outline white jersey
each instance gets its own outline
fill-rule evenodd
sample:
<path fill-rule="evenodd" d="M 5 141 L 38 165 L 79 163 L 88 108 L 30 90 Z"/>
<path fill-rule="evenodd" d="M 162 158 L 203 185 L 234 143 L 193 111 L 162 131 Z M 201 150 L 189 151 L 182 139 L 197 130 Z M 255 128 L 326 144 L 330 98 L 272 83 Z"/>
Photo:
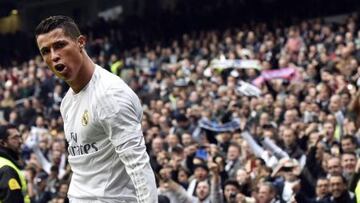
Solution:
<path fill-rule="evenodd" d="M 122 202 L 131 203 L 135 202 L 148 203 L 153 203 L 157 202 L 157 193 L 154 174 L 150 165 L 141 128 L 142 108 L 138 97 L 127 85 L 123 80 L 100 67 L 96 65 L 94 72 L 90 81 L 79 93 L 75 94 L 70 87 L 61 104 L 61 112 L 64 122 L 64 129 L 66 138 L 69 145 L 68 149 L 69 155 L 68 159 L 73 173 L 68 194 L 70 201 L 75 202 L 109 202 L 113 203 Z"/>

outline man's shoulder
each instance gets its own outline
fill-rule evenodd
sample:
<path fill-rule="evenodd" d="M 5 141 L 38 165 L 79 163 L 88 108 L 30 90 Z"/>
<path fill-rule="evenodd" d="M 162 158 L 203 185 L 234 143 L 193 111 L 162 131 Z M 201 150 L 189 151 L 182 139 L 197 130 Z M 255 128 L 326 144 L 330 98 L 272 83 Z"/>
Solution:
<path fill-rule="evenodd" d="M 106 94 L 112 94 L 113 91 L 118 92 L 126 91 L 130 89 L 126 83 L 119 77 L 98 66 L 96 73 L 94 84 L 94 86 L 96 93 L 97 94 L 101 97 L 102 96 L 109 96 Z"/>
<path fill-rule="evenodd" d="M 97 66 L 96 73 L 96 82 L 102 82 L 106 84 L 118 84 L 123 83 L 123 80 L 118 76 L 110 72 L 99 66 Z"/>
<path fill-rule="evenodd" d="M 19 181 L 19 178 L 17 173 L 11 166 L 5 165 L 1 167 L 0 168 L 0 182 L 2 183 L 6 183 L 9 181 L 7 180 L 16 179 L 14 180 Z"/>

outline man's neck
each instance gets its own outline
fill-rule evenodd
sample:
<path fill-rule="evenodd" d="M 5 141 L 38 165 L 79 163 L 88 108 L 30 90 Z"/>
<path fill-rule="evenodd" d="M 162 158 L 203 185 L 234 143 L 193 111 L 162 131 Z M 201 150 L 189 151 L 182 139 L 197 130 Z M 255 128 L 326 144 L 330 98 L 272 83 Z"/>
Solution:
<path fill-rule="evenodd" d="M 75 81 L 68 82 L 68 83 L 71 88 L 76 94 L 80 92 L 90 81 L 94 72 L 95 68 L 95 65 L 90 58 L 86 55 L 85 57 L 83 66 L 82 66 L 77 74 L 77 77 L 73 80 Z"/>

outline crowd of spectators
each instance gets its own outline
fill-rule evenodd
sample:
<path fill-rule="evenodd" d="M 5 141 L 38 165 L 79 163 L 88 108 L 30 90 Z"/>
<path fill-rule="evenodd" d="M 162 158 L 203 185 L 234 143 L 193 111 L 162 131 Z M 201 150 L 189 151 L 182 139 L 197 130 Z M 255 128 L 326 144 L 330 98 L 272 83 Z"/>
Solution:
<path fill-rule="evenodd" d="M 118 54 L 116 33 L 100 38 L 89 35 L 89 41 L 86 48 L 97 64 L 123 78 L 138 95 L 143 103 L 144 113 L 142 125 L 150 160 L 157 179 L 160 202 L 188 203 L 197 202 L 213 203 L 256 202 L 266 203 L 275 202 L 355 202 L 355 191 L 360 175 L 359 146 L 360 120 L 357 116 L 360 110 L 360 42 L 359 17 L 353 13 L 342 23 L 327 23 L 320 19 L 305 20 L 288 27 L 269 27 L 265 24 L 259 23 L 225 30 L 195 31 L 167 43 L 159 42 L 150 45 L 138 46 Z M 63 123 L 59 110 L 61 100 L 67 90 L 67 85 L 57 79 L 39 56 L 19 65 L 0 69 L 0 124 L 15 124 L 23 137 L 23 150 L 22 155 L 27 181 L 32 183 L 28 193 L 34 202 L 67 202 L 66 194 L 71 176 L 71 170 L 67 162 L 67 145 L 62 127 Z"/>

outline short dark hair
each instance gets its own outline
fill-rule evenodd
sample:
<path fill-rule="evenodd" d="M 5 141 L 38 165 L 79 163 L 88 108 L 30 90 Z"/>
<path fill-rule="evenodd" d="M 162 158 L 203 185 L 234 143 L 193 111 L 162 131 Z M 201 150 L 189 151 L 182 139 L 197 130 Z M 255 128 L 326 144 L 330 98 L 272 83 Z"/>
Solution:
<path fill-rule="evenodd" d="M 35 30 L 35 33 L 36 39 L 39 35 L 47 33 L 55 29 L 60 28 L 64 30 L 65 35 L 71 37 L 69 38 L 75 39 L 81 35 L 80 31 L 78 27 L 72 18 L 65 16 L 57 15 L 59 16 L 51 16 L 41 21 L 38 25 Z"/>
<path fill-rule="evenodd" d="M 320 180 L 327 180 L 328 182 L 328 178 L 325 176 L 320 176 L 316 181 L 317 184 Z"/>
<path fill-rule="evenodd" d="M 347 180 L 344 176 L 340 174 L 335 174 L 337 175 L 333 175 L 329 177 L 329 181 L 332 177 L 340 177 L 344 184 L 347 184 L 348 181 Z"/>
<path fill-rule="evenodd" d="M 276 188 L 273 183 L 267 181 L 265 182 L 259 183 L 258 188 L 257 186 L 256 190 L 259 191 L 260 186 L 265 186 L 269 188 L 270 192 L 270 193 L 274 193 L 276 195 L 278 192 Z"/>
<path fill-rule="evenodd" d="M 347 134 L 343 136 L 342 135 L 340 142 L 344 140 L 349 139 L 353 144 L 357 145 L 357 138 L 354 136 Z"/>
<path fill-rule="evenodd" d="M 238 191 L 240 191 L 240 186 L 238 182 L 235 180 L 233 179 L 229 179 L 225 181 L 224 184 L 224 190 L 227 185 L 231 185 L 237 188 Z"/>
<path fill-rule="evenodd" d="M 6 140 L 9 135 L 10 135 L 8 130 L 11 129 L 16 129 L 16 126 L 11 124 L 7 124 L 9 125 L 0 125 L 0 140 Z"/>
<path fill-rule="evenodd" d="M 355 152 L 344 152 L 343 154 L 342 152 L 341 159 L 342 159 L 344 155 L 350 155 L 356 158 L 357 156 Z"/>

